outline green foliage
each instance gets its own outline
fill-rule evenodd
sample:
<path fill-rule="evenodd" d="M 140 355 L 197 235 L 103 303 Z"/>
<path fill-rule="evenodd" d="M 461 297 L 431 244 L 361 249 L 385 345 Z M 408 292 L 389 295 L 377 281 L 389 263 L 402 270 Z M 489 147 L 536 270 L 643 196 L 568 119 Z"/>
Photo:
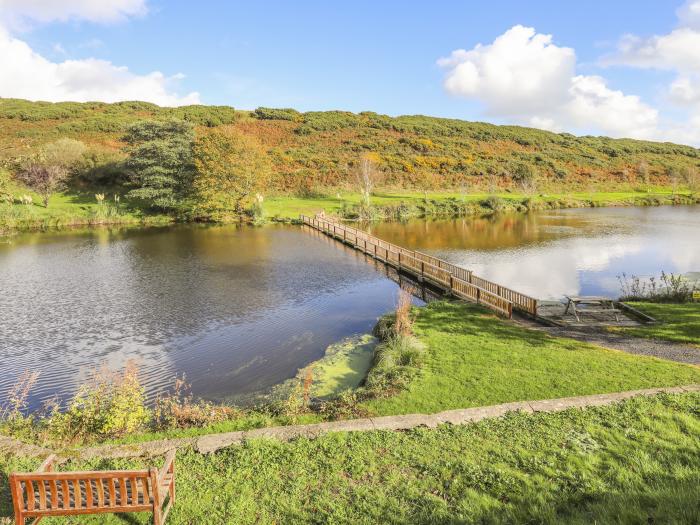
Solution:
<path fill-rule="evenodd" d="M 623 273 L 618 279 L 620 284 L 621 292 L 620 301 L 640 301 L 653 302 L 682 303 L 691 301 L 694 291 L 700 291 L 700 286 L 697 282 L 692 282 L 680 275 L 668 274 L 662 271 L 660 278 L 653 277 L 647 278 L 641 278 L 637 276 L 628 276 Z"/>
<path fill-rule="evenodd" d="M 278 108 L 280 109 L 261 107 L 255 108 L 254 114 L 258 119 L 265 120 L 277 120 L 302 121 L 302 114 L 296 110 L 289 108 Z"/>
<path fill-rule="evenodd" d="M 144 121 L 131 125 L 123 139 L 127 146 L 128 158 L 125 163 L 126 167 L 133 172 L 137 188 L 129 192 L 129 196 L 145 201 L 156 208 L 164 210 L 174 210 L 191 190 L 194 171 L 192 152 L 194 140 L 194 132 L 191 124 L 181 121 L 171 120 L 166 122 Z"/>
<path fill-rule="evenodd" d="M 240 215 L 243 211 L 243 203 L 248 199 L 255 198 L 262 213 L 262 196 L 257 197 L 256 193 L 266 191 L 271 173 L 271 164 L 267 153 L 258 141 L 233 129 L 223 128 L 203 135 L 198 138 L 194 150 L 194 163 L 196 167 L 196 175 L 193 185 L 197 202 L 208 216 L 219 217 L 236 214 Z"/>
<path fill-rule="evenodd" d="M 59 405 L 54 406 L 52 412 L 44 421 L 47 436 L 51 440 L 62 442 L 82 441 L 117 437 L 143 429 L 150 418 L 150 413 L 145 404 L 144 390 L 139 381 L 136 368 L 130 364 L 121 375 L 107 370 L 96 373 L 88 383 L 82 385 L 65 410 L 60 410 Z"/>

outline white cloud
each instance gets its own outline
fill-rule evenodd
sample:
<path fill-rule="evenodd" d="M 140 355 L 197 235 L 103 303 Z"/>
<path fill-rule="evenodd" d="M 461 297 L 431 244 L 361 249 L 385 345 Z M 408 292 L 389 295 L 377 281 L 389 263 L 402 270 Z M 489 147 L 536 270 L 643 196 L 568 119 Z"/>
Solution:
<path fill-rule="evenodd" d="M 46 23 L 56 21 L 65 21 L 73 19 L 78 19 L 101 23 L 119 21 L 131 16 L 145 14 L 147 10 L 145 0 L 0 0 L 0 19 L 6 24 L 13 26 L 31 21 Z"/>
<path fill-rule="evenodd" d="M 448 70 L 444 84 L 447 91 L 454 95 L 479 98 L 487 104 L 487 109 L 495 114 L 529 114 L 544 110 L 552 103 L 561 103 L 565 101 L 567 88 L 574 73 L 575 55 L 573 49 L 553 45 L 551 35 L 536 34 L 534 29 L 517 25 L 496 38 L 492 44 L 484 46 L 480 44 L 469 51 L 455 50 L 449 58 L 439 59 L 438 64 Z"/>
<path fill-rule="evenodd" d="M 96 22 L 109 22 L 118 21 L 126 17 L 146 13 L 145 0 L 60 0 L 0 0 L 0 89 L 0 96 L 49 101 L 96 101 L 113 102 L 127 100 L 142 100 L 165 106 L 174 106 L 200 103 L 199 93 L 194 92 L 181 96 L 173 91 L 173 85 L 185 76 L 180 73 L 168 77 L 157 71 L 141 75 L 132 72 L 126 67 L 115 65 L 108 61 L 94 58 L 53 62 L 36 52 L 24 41 L 12 36 L 1 24 L 27 20 L 45 22 L 81 19 Z M 66 53 L 59 43 L 53 50 L 58 53 Z"/>
<path fill-rule="evenodd" d="M 11 36 L 0 28 L 0 96 L 50 101 L 100 101 L 111 102 L 127 100 L 143 100 L 166 106 L 172 106 L 200 103 L 199 94 L 194 92 L 181 97 L 169 90 L 170 85 L 181 78 L 179 74 L 169 78 L 157 71 L 144 75 L 138 75 L 131 72 L 125 67 L 118 67 L 108 61 L 95 59 L 69 60 L 58 63 L 52 62 L 35 52 L 24 42 Z"/>
<path fill-rule="evenodd" d="M 649 68 L 667 70 L 694 71 L 700 71 L 700 32 L 692 28 L 682 26 L 666 35 L 643 38 L 633 35 L 625 35 L 619 43 L 617 53 L 605 61 L 610 64 L 624 65 L 642 68 Z"/>
<path fill-rule="evenodd" d="M 700 0 L 690 0 L 678 9 L 677 13 L 679 20 L 681 26 L 700 29 Z"/>
<path fill-rule="evenodd" d="M 643 103 L 639 98 L 609 88 L 602 77 L 575 75 L 576 59 L 574 49 L 554 45 L 551 35 L 538 34 L 534 29 L 517 25 L 496 38 L 492 44 L 475 46 L 471 51 L 456 50 L 447 58 L 439 59 L 438 64 L 447 70 L 444 82 L 445 89 L 452 95 L 478 99 L 483 103 L 487 114 L 538 127 L 557 131 L 568 129 L 585 131 L 596 130 L 609 135 L 648 138 L 653 136 L 658 117 L 657 111 Z"/>

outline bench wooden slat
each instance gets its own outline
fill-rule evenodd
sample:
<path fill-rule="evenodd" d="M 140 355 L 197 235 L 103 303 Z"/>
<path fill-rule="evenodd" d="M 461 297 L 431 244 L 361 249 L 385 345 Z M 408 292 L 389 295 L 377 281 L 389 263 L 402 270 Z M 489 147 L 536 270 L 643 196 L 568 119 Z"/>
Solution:
<path fill-rule="evenodd" d="M 160 470 L 154 467 L 147 470 L 88 472 L 55 472 L 53 466 L 56 457 L 51 456 L 42 465 L 38 472 L 30 473 L 11 473 L 9 479 L 14 508 L 16 525 L 25 525 L 28 518 L 36 518 L 34 523 L 45 517 L 89 514 L 148 511 L 153 513 L 155 525 L 161 525 L 172 506 L 174 499 L 174 467 L 175 451 L 167 453 L 166 462 Z"/>
<path fill-rule="evenodd" d="M 34 481 L 30 480 L 25 484 L 27 492 L 28 501 L 27 499 L 28 505 L 28 510 L 33 511 L 35 507 L 35 494 L 33 482 Z"/>
<path fill-rule="evenodd" d="M 51 508 L 55 510 L 58 506 L 58 489 L 56 480 L 51 480 L 49 481 L 51 496 Z"/>
<path fill-rule="evenodd" d="M 82 489 L 80 485 L 80 481 L 77 479 L 73 479 L 74 499 L 73 508 L 77 509 L 81 508 L 82 504 Z"/>
<path fill-rule="evenodd" d="M 137 487 L 136 478 L 134 477 L 130 477 L 129 479 L 131 490 L 131 505 L 137 505 L 138 503 L 137 492 Z"/>
<path fill-rule="evenodd" d="M 120 494 L 120 498 L 119 505 L 123 507 L 128 505 L 127 496 L 126 479 L 124 478 L 119 478 Z"/>
<path fill-rule="evenodd" d="M 112 478 L 107 478 L 109 497 L 109 502 L 111 507 L 115 507 L 116 506 L 115 485 L 115 480 Z"/>

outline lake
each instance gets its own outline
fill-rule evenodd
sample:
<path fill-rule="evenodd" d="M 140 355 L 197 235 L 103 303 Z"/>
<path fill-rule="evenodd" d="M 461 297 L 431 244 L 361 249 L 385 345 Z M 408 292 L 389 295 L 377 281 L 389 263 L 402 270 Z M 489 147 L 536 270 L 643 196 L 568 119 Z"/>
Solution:
<path fill-rule="evenodd" d="M 262 391 L 294 375 L 297 369 L 322 356 L 327 346 L 347 336 L 370 331 L 379 316 L 394 308 L 398 286 L 382 265 L 322 235 L 294 226 L 248 227 L 187 225 L 144 229 L 111 228 L 55 233 L 29 233 L 0 239 L 0 404 L 22 370 L 38 370 L 41 376 L 30 400 L 33 408 L 55 395 L 65 399 L 99 366 L 121 367 L 130 359 L 136 360 L 150 399 L 171 387 L 176 376 L 184 373 L 195 394 L 214 400 L 234 400 Z M 392 242 L 440 256 L 475 271 L 479 275 L 539 298 L 559 298 L 565 294 L 619 294 L 618 274 L 654 275 L 662 271 L 683 273 L 700 270 L 700 207 L 577 209 L 475 219 L 425 220 L 369 225 L 373 234 Z"/>

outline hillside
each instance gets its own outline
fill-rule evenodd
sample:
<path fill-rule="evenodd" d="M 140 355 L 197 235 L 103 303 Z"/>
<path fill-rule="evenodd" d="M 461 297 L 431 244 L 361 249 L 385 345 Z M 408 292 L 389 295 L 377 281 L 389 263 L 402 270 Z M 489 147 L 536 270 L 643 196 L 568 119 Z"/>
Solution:
<path fill-rule="evenodd" d="M 538 187 L 557 188 L 574 192 L 652 184 L 669 186 L 682 185 L 693 186 L 700 163 L 700 149 L 674 144 L 554 133 L 528 128 L 419 116 L 391 117 L 369 112 L 357 114 L 335 111 L 301 113 L 291 109 L 259 108 L 253 112 L 241 111 L 225 106 L 193 106 L 166 108 L 143 102 L 101 103 L 52 103 L 0 98 L 0 165 L 12 171 L 17 162 L 43 144 L 64 137 L 79 139 L 88 146 L 93 166 L 92 175 L 96 185 L 109 182 L 102 172 L 117 173 L 124 156 L 120 139 L 127 126 L 139 120 L 183 119 L 194 124 L 198 133 L 207 128 L 230 126 L 259 139 L 272 161 L 274 174 L 272 191 L 311 197 L 325 189 L 347 187 L 355 163 L 362 154 L 372 153 L 383 178 L 383 187 L 411 189 L 477 189 L 493 192 L 519 186 L 525 179 L 536 178 Z"/>

